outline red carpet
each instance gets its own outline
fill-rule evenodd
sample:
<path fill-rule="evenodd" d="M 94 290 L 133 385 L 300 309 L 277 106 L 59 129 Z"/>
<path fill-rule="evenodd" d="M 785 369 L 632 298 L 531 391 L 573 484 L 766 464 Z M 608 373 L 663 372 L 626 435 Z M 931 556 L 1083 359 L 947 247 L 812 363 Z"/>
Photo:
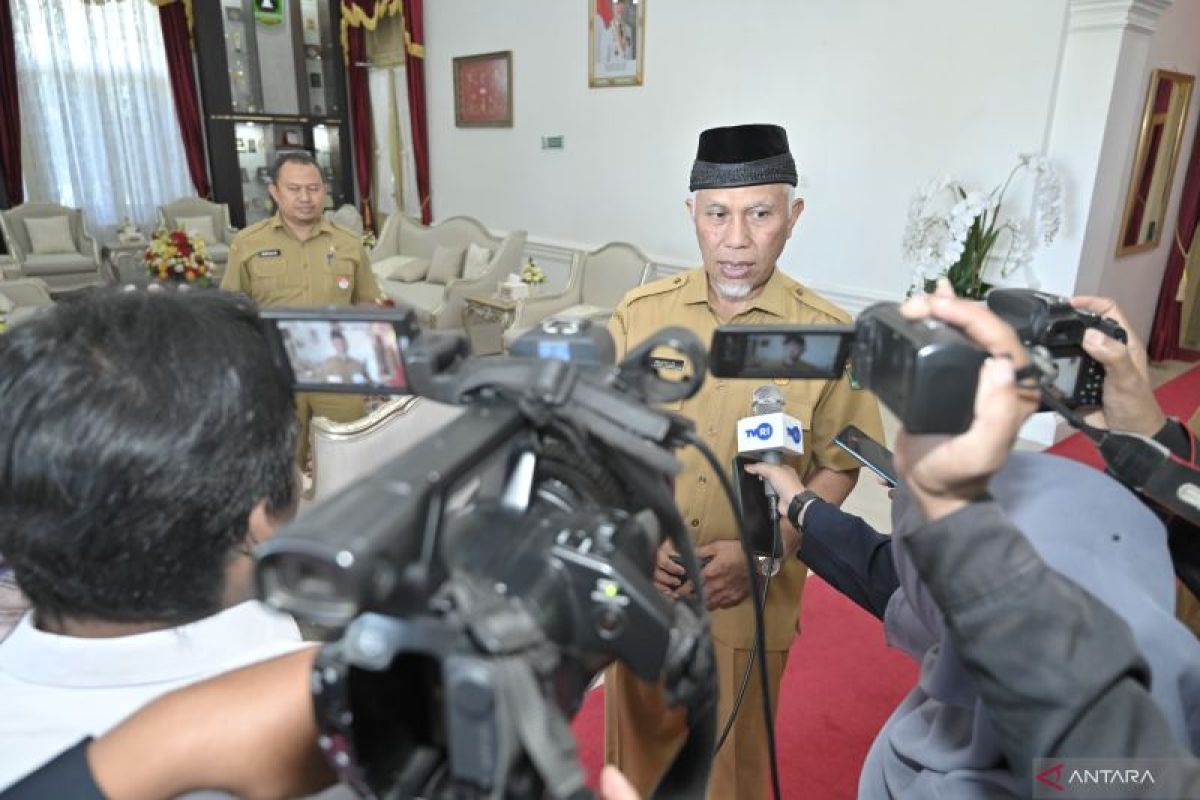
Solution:
<path fill-rule="evenodd" d="M 1164 384 L 1154 392 L 1163 411 L 1169 416 L 1177 417 L 1186 423 L 1200 404 L 1200 366 L 1195 366 Z M 1094 445 L 1080 433 L 1075 433 L 1048 449 L 1047 452 L 1079 461 L 1103 469 L 1103 463 Z"/>
<path fill-rule="evenodd" d="M 917 666 L 909 656 L 885 646 L 881 623 L 815 577 L 810 577 L 805 588 L 802 612 L 802 634 L 792 648 L 782 685 L 777 728 L 777 736 L 783 798 L 796 799 L 834 800 L 856 797 L 860 766 L 877 731 L 916 680 Z M 603 690 L 592 691 L 573 724 L 583 763 L 594 786 L 603 758 Z"/>

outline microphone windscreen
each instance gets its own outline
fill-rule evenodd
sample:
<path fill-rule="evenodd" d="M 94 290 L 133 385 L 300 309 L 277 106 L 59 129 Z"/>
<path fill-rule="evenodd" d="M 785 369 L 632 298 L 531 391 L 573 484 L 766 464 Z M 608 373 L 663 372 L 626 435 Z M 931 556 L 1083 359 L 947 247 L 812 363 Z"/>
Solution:
<path fill-rule="evenodd" d="M 785 400 L 779 388 L 772 384 L 765 384 L 754 390 L 752 397 L 752 415 L 758 415 L 782 412 L 786 404 Z"/>

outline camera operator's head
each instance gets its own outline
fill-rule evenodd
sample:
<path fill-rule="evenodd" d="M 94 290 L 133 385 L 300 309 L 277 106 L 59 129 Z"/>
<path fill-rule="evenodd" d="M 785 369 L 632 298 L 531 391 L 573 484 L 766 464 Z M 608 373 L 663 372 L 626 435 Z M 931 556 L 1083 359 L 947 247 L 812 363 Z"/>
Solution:
<path fill-rule="evenodd" d="M 37 612 L 38 625 L 69 634 L 94 623 L 167 627 L 199 619 L 251 596 L 249 548 L 294 513 L 297 488 L 294 470 L 295 418 L 290 388 L 274 368 L 253 307 L 235 295 L 201 292 L 97 292 L 77 301 L 64 303 L 0 337 L 0 549 Z"/>

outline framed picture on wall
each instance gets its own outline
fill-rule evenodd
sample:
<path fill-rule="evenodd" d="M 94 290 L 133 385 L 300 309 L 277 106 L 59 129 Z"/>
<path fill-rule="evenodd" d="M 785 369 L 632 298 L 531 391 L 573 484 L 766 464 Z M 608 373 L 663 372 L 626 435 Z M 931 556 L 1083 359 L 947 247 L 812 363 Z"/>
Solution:
<path fill-rule="evenodd" d="M 587 0 L 589 20 L 589 87 L 639 86 L 643 83 L 645 15 L 646 0 Z"/>
<path fill-rule="evenodd" d="M 235 138 L 235 146 L 236 152 L 247 152 L 247 140 L 240 137 Z"/>
<path fill-rule="evenodd" d="M 512 66 L 512 51 L 503 51 L 476 55 L 453 58 L 455 122 L 457 127 L 513 127 Z"/>

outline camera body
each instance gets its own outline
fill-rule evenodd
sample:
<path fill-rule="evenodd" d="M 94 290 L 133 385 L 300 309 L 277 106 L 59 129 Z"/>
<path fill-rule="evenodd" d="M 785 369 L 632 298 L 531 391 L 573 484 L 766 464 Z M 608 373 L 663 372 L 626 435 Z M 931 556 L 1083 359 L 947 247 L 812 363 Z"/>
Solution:
<path fill-rule="evenodd" d="M 713 332 L 710 367 L 716 377 L 752 378 L 837 379 L 844 373 L 849 360 L 856 383 L 872 392 L 901 420 L 906 430 L 915 433 L 961 433 L 971 425 L 978 374 L 986 353 L 954 328 L 935 320 L 905 320 L 895 303 L 878 303 L 864 310 L 855 325 L 801 326 L 724 326 Z M 798 337 L 804 337 L 803 358 L 790 363 L 786 356 L 788 343 Z"/>
<path fill-rule="evenodd" d="M 987 354 L 958 331 L 942 322 L 930 319 L 913 321 L 903 317 L 895 303 L 878 303 L 864 310 L 858 319 L 851 356 L 855 379 L 865 388 L 870 389 L 899 419 L 907 431 L 913 433 L 961 433 L 969 427 L 973 418 L 974 402 L 979 371 Z"/>
<path fill-rule="evenodd" d="M 1030 289 L 994 289 L 987 294 L 988 308 L 1011 325 L 1027 347 L 1043 347 L 1058 370 L 1053 384 L 1061 391 L 1068 408 L 1097 406 L 1101 404 L 1105 368 L 1084 351 L 1081 345 L 1084 334 L 1090 328 L 1096 328 L 1110 337 L 1123 342 L 1127 341 L 1127 334 L 1115 321 L 1073 307 L 1066 298 Z"/>

